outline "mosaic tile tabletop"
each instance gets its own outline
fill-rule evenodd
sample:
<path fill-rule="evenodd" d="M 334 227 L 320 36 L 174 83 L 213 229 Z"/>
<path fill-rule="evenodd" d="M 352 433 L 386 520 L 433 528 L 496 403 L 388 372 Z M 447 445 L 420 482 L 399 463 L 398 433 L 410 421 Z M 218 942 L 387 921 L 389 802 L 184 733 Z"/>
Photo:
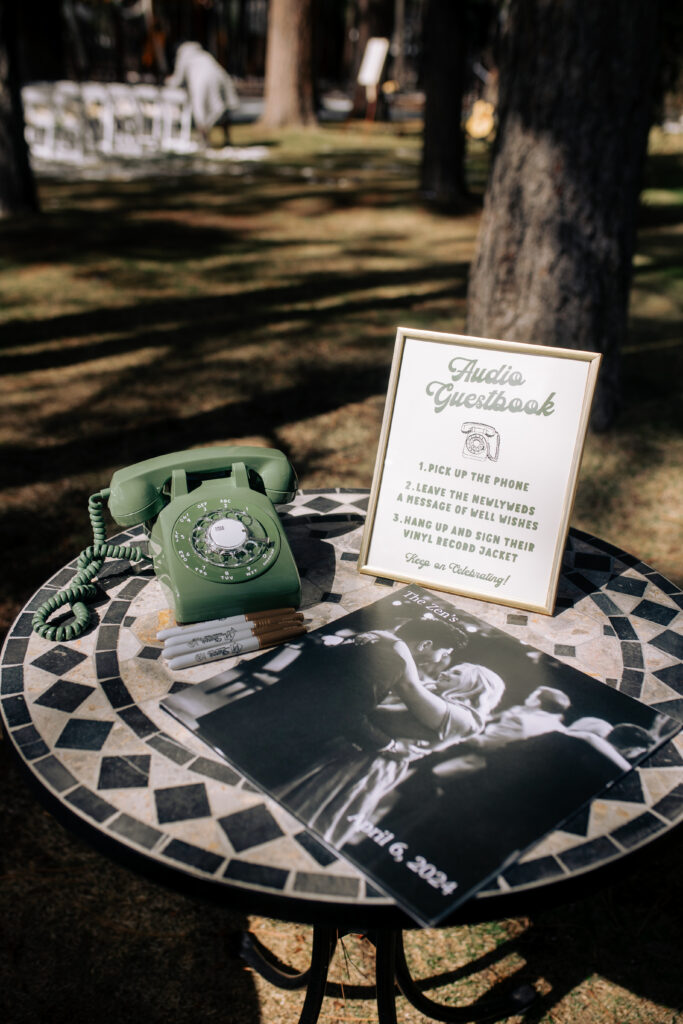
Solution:
<path fill-rule="evenodd" d="M 391 906 L 352 865 L 330 853 L 277 804 L 265 797 L 157 705 L 178 680 L 164 666 L 156 633 L 166 603 L 151 569 L 111 560 L 99 576 L 107 598 L 95 607 L 100 622 L 84 637 L 68 643 L 51 643 L 31 634 L 31 613 L 45 598 L 71 581 L 76 562 L 57 573 L 30 601 L 12 627 L 2 652 L 0 696 L 5 727 L 23 760 L 44 788 L 76 817 L 149 860 L 232 891 L 236 888 L 295 907 L 299 904 Z M 441 596 L 510 634 L 683 722 L 683 593 L 654 570 L 608 544 L 572 530 L 567 545 L 555 614 L 550 617 L 448 595 Z M 682 732 L 615 787 L 535 847 L 475 899 L 489 901 L 495 918 L 495 896 L 582 875 L 650 842 L 683 820 L 683 736 Z M 300 493 L 291 505 L 279 509 L 301 573 L 305 614 L 314 629 L 379 599 L 396 583 L 359 574 L 356 565 L 369 493 L 336 489 Z M 183 683 L 201 681 L 226 669 L 225 661 L 184 671 Z M 119 544 L 141 539 L 135 530 L 111 538 Z"/>

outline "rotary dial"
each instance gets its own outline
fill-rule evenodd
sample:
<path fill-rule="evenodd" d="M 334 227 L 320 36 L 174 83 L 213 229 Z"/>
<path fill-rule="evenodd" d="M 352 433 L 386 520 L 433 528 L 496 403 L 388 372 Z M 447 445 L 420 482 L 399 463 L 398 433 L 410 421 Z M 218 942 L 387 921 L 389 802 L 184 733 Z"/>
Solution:
<path fill-rule="evenodd" d="M 478 434 L 470 434 L 467 438 L 465 443 L 468 451 L 473 455 L 480 456 L 485 452 L 486 446 L 484 438 Z"/>
<path fill-rule="evenodd" d="M 269 568 L 276 560 L 280 547 L 278 527 L 261 509 L 253 515 L 247 505 L 233 506 L 231 498 L 219 498 L 212 508 L 208 501 L 199 501 L 188 507 L 176 520 L 173 530 L 173 544 L 178 557 L 187 568 L 201 577 L 219 582 L 236 583 L 258 576 Z"/>
<path fill-rule="evenodd" d="M 247 566 L 262 556 L 272 544 L 262 525 L 244 510 L 238 509 L 218 510 L 202 517 L 197 521 L 191 535 L 191 543 L 197 555 L 214 565 L 229 568 L 243 567 Z"/>

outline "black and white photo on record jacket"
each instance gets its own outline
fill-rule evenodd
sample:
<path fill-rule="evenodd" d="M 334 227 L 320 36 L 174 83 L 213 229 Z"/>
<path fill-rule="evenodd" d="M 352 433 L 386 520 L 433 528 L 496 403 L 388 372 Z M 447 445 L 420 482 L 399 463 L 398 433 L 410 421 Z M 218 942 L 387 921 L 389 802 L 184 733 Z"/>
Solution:
<path fill-rule="evenodd" d="M 423 924 L 434 924 L 540 838 L 558 826 L 680 728 L 679 724 L 599 681 L 519 641 L 419 587 L 409 586 L 295 641 L 164 699 L 161 705 L 287 809 L 333 849 L 349 859 Z"/>

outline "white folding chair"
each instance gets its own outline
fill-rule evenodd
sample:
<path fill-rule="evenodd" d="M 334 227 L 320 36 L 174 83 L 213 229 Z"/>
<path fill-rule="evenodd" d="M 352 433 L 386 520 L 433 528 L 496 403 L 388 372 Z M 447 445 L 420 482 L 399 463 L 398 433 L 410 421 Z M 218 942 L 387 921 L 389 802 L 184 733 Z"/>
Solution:
<path fill-rule="evenodd" d="M 163 120 L 163 109 L 159 86 L 152 84 L 139 83 L 132 86 L 140 113 L 140 141 L 143 147 L 148 150 L 157 150 L 161 148 Z"/>
<path fill-rule="evenodd" d="M 52 91 L 53 107 L 55 118 L 55 133 L 54 156 L 60 160 L 82 162 L 84 154 L 84 117 L 80 87 L 78 83 L 67 80 L 55 81 Z"/>
<path fill-rule="evenodd" d="M 83 82 L 81 86 L 81 90 L 86 129 L 86 147 L 98 150 L 103 153 L 110 154 L 113 150 L 114 126 L 114 116 L 113 103 L 106 84 L 97 82 Z"/>
<path fill-rule="evenodd" d="M 141 114 L 133 88 L 125 83 L 108 83 L 108 89 L 112 104 L 114 125 L 113 142 L 114 152 L 125 156 L 138 156 L 142 154 L 141 135 Z"/>
<path fill-rule="evenodd" d="M 189 101 L 189 96 L 186 89 L 167 86 L 161 88 L 162 120 L 162 135 L 161 146 L 164 151 L 180 153 L 187 153 L 195 151 L 198 147 L 191 137 L 192 123 L 192 113 Z"/>
<path fill-rule="evenodd" d="M 40 158 L 52 158 L 54 154 L 56 121 L 51 86 L 47 83 L 32 83 L 23 87 L 21 91 L 24 112 L 25 136 L 31 154 Z"/>

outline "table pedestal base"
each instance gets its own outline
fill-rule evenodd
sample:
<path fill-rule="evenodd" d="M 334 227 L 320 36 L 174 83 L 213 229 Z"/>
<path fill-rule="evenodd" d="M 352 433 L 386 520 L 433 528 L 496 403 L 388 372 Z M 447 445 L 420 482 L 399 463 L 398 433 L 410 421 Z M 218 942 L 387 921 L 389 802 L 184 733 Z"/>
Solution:
<path fill-rule="evenodd" d="M 470 1006 L 452 1007 L 438 1003 L 425 996 L 411 976 L 405 957 L 402 932 L 398 930 L 380 930 L 363 933 L 375 947 L 375 995 L 377 1002 L 379 1024 L 397 1024 L 396 1001 L 397 988 L 413 1006 L 427 1017 L 435 1021 L 454 1022 L 492 1021 L 524 1012 L 536 998 L 536 990 L 530 985 L 521 985 L 505 998 L 491 998 Z M 330 927 L 314 926 L 311 962 L 307 970 L 299 972 L 281 962 L 250 932 L 243 933 L 239 954 L 246 963 L 268 981 L 280 988 L 292 990 L 306 987 L 306 996 L 298 1024 L 316 1024 L 328 985 L 327 977 L 330 963 L 338 941 L 346 933 Z"/>

